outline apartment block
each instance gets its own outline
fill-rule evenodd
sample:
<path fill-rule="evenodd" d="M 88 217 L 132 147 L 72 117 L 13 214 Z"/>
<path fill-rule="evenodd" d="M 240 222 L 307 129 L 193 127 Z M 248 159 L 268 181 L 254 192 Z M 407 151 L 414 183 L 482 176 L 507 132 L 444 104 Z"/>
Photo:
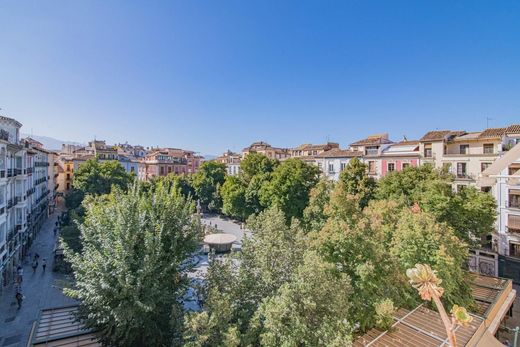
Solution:
<path fill-rule="evenodd" d="M 241 155 L 237 153 L 232 152 L 228 150 L 220 156 L 216 158 L 216 162 L 222 163 L 226 165 L 226 170 L 228 175 L 235 176 L 239 174 L 240 170 Z"/>
<path fill-rule="evenodd" d="M 37 232 L 39 231 L 49 212 L 55 205 L 55 191 L 56 187 L 54 165 L 53 166 L 54 153 L 46 150 L 40 143 L 32 139 L 20 139 L 20 129 L 22 125 L 17 121 L 11 118 L 0 116 L 0 269 L 2 288 L 13 280 L 15 270 L 27 253 Z"/>
<path fill-rule="evenodd" d="M 152 150 L 143 158 L 139 162 L 138 178 L 143 181 L 147 181 L 154 177 L 161 176 L 166 176 L 169 174 L 183 175 L 184 174 L 192 174 L 196 172 L 203 161 L 203 157 L 197 155 L 192 151 L 175 148 L 161 148 Z"/>

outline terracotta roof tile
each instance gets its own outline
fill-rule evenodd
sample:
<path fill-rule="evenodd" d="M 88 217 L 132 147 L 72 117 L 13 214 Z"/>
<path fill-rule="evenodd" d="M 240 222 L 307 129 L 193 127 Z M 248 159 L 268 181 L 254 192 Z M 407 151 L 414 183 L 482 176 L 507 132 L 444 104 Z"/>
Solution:
<path fill-rule="evenodd" d="M 465 131 L 440 130 L 436 130 L 434 131 L 430 131 L 423 136 L 420 140 L 421 141 L 439 141 L 449 136 L 459 136 L 465 133 Z"/>
<path fill-rule="evenodd" d="M 507 134 L 520 134 L 520 124 L 514 124 L 516 125 L 512 125 L 507 128 L 506 131 Z"/>
<path fill-rule="evenodd" d="M 489 129 L 485 129 L 479 136 L 479 138 L 491 138 L 500 137 L 504 135 L 507 129 L 508 128 L 487 128 Z"/>
<path fill-rule="evenodd" d="M 326 151 L 320 154 L 315 156 L 317 158 L 328 158 L 349 157 L 361 157 L 363 154 L 363 152 L 359 151 L 344 150 L 337 148 L 339 149 L 332 149 L 328 151 Z"/>
<path fill-rule="evenodd" d="M 364 139 L 355 142 L 350 144 L 350 146 L 374 145 L 389 144 L 393 143 L 393 141 L 392 141 L 387 138 L 380 136 L 381 137 L 371 136 Z"/>

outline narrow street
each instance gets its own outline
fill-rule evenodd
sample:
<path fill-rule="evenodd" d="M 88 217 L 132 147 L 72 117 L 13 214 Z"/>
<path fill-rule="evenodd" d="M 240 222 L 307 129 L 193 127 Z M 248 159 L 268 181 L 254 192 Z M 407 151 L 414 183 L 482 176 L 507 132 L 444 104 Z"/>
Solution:
<path fill-rule="evenodd" d="M 74 304 L 74 300 L 64 296 L 60 288 L 60 283 L 64 276 L 52 271 L 53 263 L 53 249 L 55 240 L 53 230 L 54 225 L 57 218 L 58 211 L 49 217 L 38 234 L 31 248 L 30 252 L 33 257 L 36 252 L 40 255 L 39 264 L 34 274 L 29 259 L 24 261 L 23 272 L 22 292 L 25 297 L 20 310 L 18 310 L 15 295 L 15 290 L 12 284 L 5 290 L 0 298 L 0 346 L 19 347 L 25 347 L 28 341 L 32 324 L 37 318 L 41 309 Z M 47 259 L 47 267 L 44 273 L 41 263 L 44 258 Z"/>

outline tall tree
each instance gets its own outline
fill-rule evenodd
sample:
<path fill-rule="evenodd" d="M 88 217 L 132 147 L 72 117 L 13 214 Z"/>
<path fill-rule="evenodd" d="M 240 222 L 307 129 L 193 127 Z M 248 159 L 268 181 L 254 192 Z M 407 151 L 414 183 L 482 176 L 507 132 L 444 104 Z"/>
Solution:
<path fill-rule="evenodd" d="M 248 227 L 252 232 L 252 238 L 244 238 L 241 252 L 235 258 L 222 262 L 215 261 L 210 266 L 205 287 L 204 311 L 199 313 L 192 313 L 187 317 L 185 337 L 188 346 L 227 346 L 222 341 L 241 341 L 240 345 L 258 345 L 262 326 L 257 326 L 252 319 L 264 299 L 275 294 L 284 283 L 290 281 L 295 270 L 301 263 L 306 244 L 303 233 L 298 223 L 294 222 L 292 226 L 288 226 L 283 212 L 275 207 L 272 207 L 249 219 Z"/>
<path fill-rule="evenodd" d="M 197 173 L 193 174 L 192 185 L 196 194 L 202 205 L 213 211 L 218 211 L 221 206 L 221 199 L 219 194 L 220 186 L 225 182 L 226 170 L 225 164 L 214 161 L 208 161 L 201 164 Z"/>
<path fill-rule="evenodd" d="M 313 252 L 306 252 L 303 264 L 296 269 L 292 280 L 282 285 L 274 296 L 266 298 L 255 318 L 264 326 L 260 337 L 262 346 L 335 346 L 340 347 L 350 345 L 352 329 L 346 319 L 350 313 L 350 307 L 349 296 L 351 291 L 349 278 L 343 274 L 337 274 L 333 264 L 325 262 Z"/>
<path fill-rule="evenodd" d="M 471 245 L 477 245 L 481 239 L 492 232 L 496 214 L 496 202 L 490 194 L 478 191 L 473 187 L 468 187 L 457 192 L 452 190 L 452 176 L 444 171 L 437 170 L 430 165 L 425 165 L 418 167 L 410 167 L 400 172 L 395 172 L 382 178 L 378 185 L 377 195 L 378 199 L 391 199 L 399 202 L 406 206 L 412 206 L 417 203 L 421 209 L 434 215 L 439 222 L 444 222 L 451 226 L 458 237 Z"/>
<path fill-rule="evenodd" d="M 88 160 L 78 168 L 74 174 L 74 178 L 73 187 L 81 192 L 85 195 L 89 194 L 94 195 L 100 195 L 110 193 L 112 186 L 116 186 L 121 189 L 126 189 L 133 179 L 131 174 L 127 173 L 121 164 L 117 161 L 113 160 L 100 162 L 96 157 Z"/>
<path fill-rule="evenodd" d="M 94 199 L 86 205 L 86 216 L 81 228 L 84 252 L 80 255 L 67 250 L 66 255 L 72 263 L 76 285 L 66 293 L 80 301 L 80 317 L 88 327 L 97 331 L 103 343 L 113 346 L 175 345 L 180 343 L 181 336 L 182 312 L 181 300 L 186 286 L 185 261 L 197 246 L 201 230 L 199 221 L 192 216 L 194 205 L 175 192 L 160 184 L 154 192 L 144 192 L 136 184 L 127 194 L 119 191 Z"/>
<path fill-rule="evenodd" d="M 240 166 L 240 174 L 241 178 L 247 184 L 251 181 L 254 176 L 260 175 L 264 175 L 272 172 L 279 163 L 276 159 L 271 159 L 264 155 L 259 153 L 250 153 L 241 161 Z"/>
<path fill-rule="evenodd" d="M 221 190 L 221 195 L 223 204 L 222 208 L 222 212 L 227 215 L 237 218 L 241 220 L 245 220 L 249 216 L 251 212 L 247 205 L 246 198 L 246 188 L 238 177 L 234 176 L 227 176 Z"/>
<path fill-rule="evenodd" d="M 278 206 L 285 214 L 288 220 L 294 217 L 302 218 L 303 211 L 308 204 L 310 190 L 317 184 L 319 177 L 319 170 L 316 166 L 310 165 L 296 158 L 292 158 L 284 161 L 274 170 L 271 176 L 271 180 L 263 185 L 260 192 L 261 203 L 265 206 Z"/>
<path fill-rule="evenodd" d="M 358 158 L 355 157 L 350 160 L 345 168 L 341 173 L 339 179 L 343 183 L 343 187 L 347 193 L 354 196 L 358 199 L 360 208 L 363 208 L 367 206 L 370 200 L 374 198 L 376 183 L 374 179 L 368 175 L 368 169 L 367 165 L 361 162 Z"/>
<path fill-rule="evenodd" d="M 329 206 L 331 193 L 334 188 L 334 182 L 325 178 L 323 178 L 317 183 L 315 187 L 311 189 L 308 206 L 304 209 L 303 218 L 305 228 L 310 231 L 319 231 L 325 225 L 327 218 L 326 207 Z"/>

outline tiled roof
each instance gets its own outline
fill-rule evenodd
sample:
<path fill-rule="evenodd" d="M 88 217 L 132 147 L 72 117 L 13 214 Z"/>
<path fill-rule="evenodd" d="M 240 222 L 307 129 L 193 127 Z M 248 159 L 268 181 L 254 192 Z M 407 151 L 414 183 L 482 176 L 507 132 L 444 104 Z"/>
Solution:
<path fill-rule="evenodd" d="M 350 144 L 350 146 L 375 145 L 388 144 L 390 144 L 394 142 L 385 137 L 381 136 L 370 136 L 362 140 L 360 140 Z"/>
<path fill-rule="evenodd" d="M 331 148 L 338 148 L 340 144 L 336 143 L 328 142 L 330 143 L 320 144 L 303 144 L 292 149 L 295 150 L 317 150 Z"/>
<path fill-rule="evenodd" d="M 350 157 L 359 157 L 363 155 L 363 152 L 359 151 L 344 150 L 337 148 L 339 149 L 332 149 L 328 151 L 326 151 L 320 154 L 315 156 L 317 158 L 329 158 Z"/>
<path fill-rule="evenodd" d="M 507 129 L 508 128 L 490 128 L 483 130 L 479 137 L 480 138 L 492 138 L 499 137 L 499 138 L 504 135 Z"/>
<path fill-rule="evenodd" d="M 461 131 L 441 130 L 437 130 L 433 131 L 430 131 L 423 136 L 420 140 L 421 141 L 438 141 L 442 140 L 446 137 L 451 136 L 459 136 L 465 133 L 465 131 Z"/>
<path fill-rule="evenodd" d="M 506 131 L 507 134 L 520 134 L 520 124 L 514 124 L 516 125 L 512 125 L 507 128 Z"/>
<path fill-rule="evenodd" d="M 402 140 L 402 141 L 395 143 L 391 146 L 408 145 L 419 145 L 420 142 L 417 140 Z"/>

